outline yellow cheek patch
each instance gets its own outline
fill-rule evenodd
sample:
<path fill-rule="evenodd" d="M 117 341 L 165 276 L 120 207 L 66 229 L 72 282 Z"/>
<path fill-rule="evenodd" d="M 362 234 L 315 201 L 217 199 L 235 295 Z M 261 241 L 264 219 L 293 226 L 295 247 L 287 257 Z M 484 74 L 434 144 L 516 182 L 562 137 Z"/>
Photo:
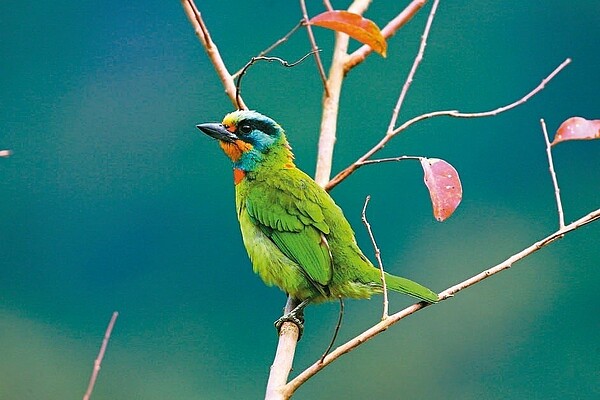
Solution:
<path fill-rule="evenodd" d="M 252 145 L 241 140 L 237 140 L 233 143 L 221 141 L 219 142 L 220 146 L 228 157 L 234 162 L 239 160 L 243 153 L 252 150 L 253 146 Z"/>

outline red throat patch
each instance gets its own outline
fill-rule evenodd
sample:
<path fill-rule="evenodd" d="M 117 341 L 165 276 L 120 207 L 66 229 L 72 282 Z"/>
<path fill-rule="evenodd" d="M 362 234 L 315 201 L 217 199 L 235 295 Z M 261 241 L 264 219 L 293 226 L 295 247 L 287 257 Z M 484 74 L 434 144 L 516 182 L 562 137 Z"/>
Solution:
<path fill-rule="evenodd" d="M 246 174 L 245 171 L 235 168 L 233 170 L 234 180 L 234 184 L 236 185 L 241 182 L 244 178 Z"/>

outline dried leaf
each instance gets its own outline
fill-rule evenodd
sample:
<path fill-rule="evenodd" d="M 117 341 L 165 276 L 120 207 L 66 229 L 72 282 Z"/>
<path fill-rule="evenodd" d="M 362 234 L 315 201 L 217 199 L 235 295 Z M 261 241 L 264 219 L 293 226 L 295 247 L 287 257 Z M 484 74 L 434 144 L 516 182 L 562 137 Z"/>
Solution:
<path fill-rule="evenodd" d="M 558 129 L 553 140 L 552 145 L 554 145 L 560 142 L 572 140 L 591 140 L 600 138 L 600 120 L 589 120 L 579 117 L 571 117 L 563 122 Z"/>
<path fill-rule="evenodd" d="M 336 10 L 322 13 L 310 19 L 309 24 L 322 27 L 345 33 L 358 41 L 371 47 L 376 52 L 385 58 L 387 47 L 387 43 L 380 30 L 374 22 L 357 14 L 346 11 Z"/>
<path fill-rule="evenodd" d="M 462 186 L 457 172 L 453 166 L 443 160 L 435 158 L 423 158 L 420 160 L 424 173 L 424 181 L 429 191 L 432 202 L 434 217 L 441 222 L 449 218 L 456 209 L 460 203 L 462 198 Z"/>

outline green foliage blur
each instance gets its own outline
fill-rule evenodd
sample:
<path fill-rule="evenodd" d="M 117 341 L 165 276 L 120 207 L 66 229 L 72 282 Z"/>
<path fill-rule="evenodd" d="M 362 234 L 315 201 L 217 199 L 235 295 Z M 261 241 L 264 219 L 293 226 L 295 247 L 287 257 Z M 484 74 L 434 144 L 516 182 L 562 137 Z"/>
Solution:
<path fill-rule="evenodd" d="M 178 2 L 60 1 L 35 3 L 5 1 L 0 5 L 0 150 L 12 149 L 13 156 L 0 159 L 0 400 L 60 400 L 82 397 L 111 312 L 120 311 L 93 399 L 261 399 L 277 339 L 272 323 L 281 313 L 286 297 L 276 289 L 265 287 L 253 273 L 242 245 L 235 214 L 230 165 L 215 143 L 195 129 L 196 123 L 217 121 L 232 108 Z M 453 164 L 461 175 L 465 198 L 455 215 L 442 225 L 434 220 L 418 163 L 408 162 L 364 167 L 331 193 L 350 219 L 365 254 L 373 254 L 359 217 L 366 194 L 373 195 L 368 212 L 387 270 L 441 290 L 501 261 L 556 229 L 558 222 L 539 119 L 544 117 L 551 133 L 568 117 L 600 118 L 600 6 L 596 0 L 510 2 L 488 0 L 472 3 L 445 1 L 440 5 L 425 55 L 400 116 L 400 121 L 433 110 L 485 111 L 512 102 L 528 92 L 568 56 L 574 62 L 526 105 L 495 117 L 477 120 L 435 119 L 422 122 L 392 141 L 380 156 L 417 155 L 442 158 Z M 582 228 L 503 273 L 409 319 L 329 367 L 298 391 L 296 399 L 549 399 L 594 399 L 600 397 L 599 303 L 600 223 Z M 387 60 L 375 55 L 350 73 L 343 88 L 334 170 L 339 171 L 377 142 L 385 130 L 398 95 L 414 57 L 429 5 L 389 41 Z M 322 87 L 312 60 L 289 70 L 265 63 L 254 66 L 244 80 L 244 97 L 249 106 L 276 119 L 287 131 L 301 169 L 314 173 Z M 287 32 L 301 17 L 296 3 L 268 0 L 197 3 L 231 71 Z M 600 141 L 563 143 L 555 147 L 554 154 L 567 223 L 600 206 Z M 299 371 L 320 357 L 329 341 L 338 314 L 336 303 L 308 307 L 305 336 L 299 345 L 294 369 Z M 369 301 L 348 301 L 339 343 L 377 322 L 381 311 L 380 297 Z M 407 2 L 374 1 L 366 16 L 381 26 Z M 294 60 L 310 50 L 302 30 L 272 54 Z M 316 31 L 326 64 L 329 60 L 333 33 L 323 29 Z M 392 311 L 411 304 L 408 297 L 391 294 Z M 309 2 L 312 15 L 322 11 L 320 2 Z M 332 2 L 341 9 L 349 2 Z"/>

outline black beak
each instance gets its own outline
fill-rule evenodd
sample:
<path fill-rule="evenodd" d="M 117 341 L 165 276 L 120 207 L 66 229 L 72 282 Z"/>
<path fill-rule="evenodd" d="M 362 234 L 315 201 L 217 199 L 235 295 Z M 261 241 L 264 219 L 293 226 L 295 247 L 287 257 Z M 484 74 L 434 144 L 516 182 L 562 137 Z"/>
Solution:
<path fill-rule="evenodd" d="M 227 130 L 222 124 L 218 123 L 206 123 L 197 125 L 197 128 L 201 130 L 204 133 L 216 139 L 222 141 L 232 143 L 239 138 L 233 133 Z"/>

